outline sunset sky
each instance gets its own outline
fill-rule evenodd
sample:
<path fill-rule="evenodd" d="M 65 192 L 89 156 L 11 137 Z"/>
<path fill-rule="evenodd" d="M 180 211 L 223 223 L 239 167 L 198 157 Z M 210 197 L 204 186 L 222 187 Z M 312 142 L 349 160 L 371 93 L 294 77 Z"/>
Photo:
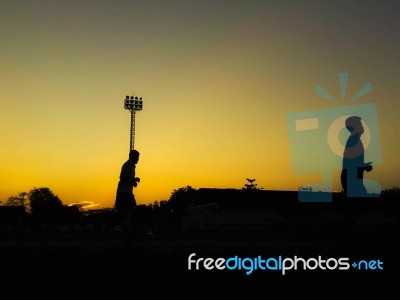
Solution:
<path fill-rule="evenodd" d="M 168 199 L 173 190 L 188 185 L 195 187 L 241 188 L 248 178 L 255 178 L 260 188 L 275 190 L 294 190 L 318 179 L 318 174 L 294 174 L 292 167 L 286 117 L 287 113 L 343 106 L 349 103 L 332 103 L 314 92 L 320 84 L 336 99 L 340 99 L 338 73 L 348 72 L 347 100 L 369 82 L 374 89 L 353 104 L 375 103 L 378 118 L 383 161 L 366 177 L 375 179 L 385 188 L 399 186 L 400 78 L 400 1 L 343 0 L 331 1 L 219 1 L 151 1 L 74 1 L 25 1 L 1 0 L 0 7 L 0 201 L 34 187 L 48 187 L 66 204 L 87 201 L 106 207 L 113 206 L 120 169 L 128 157 L 130 137 L 130 113 L 122 107 L 125 96 L 133 94 L 143 98 L 143 111 L 137 112 L 135 148 L 142 154 L 136 171 L 141 181 L 135 192 L 137 203 L 142 204 Z M 334 190 L 340 190 L 338 171 L 333 173 Z"/>

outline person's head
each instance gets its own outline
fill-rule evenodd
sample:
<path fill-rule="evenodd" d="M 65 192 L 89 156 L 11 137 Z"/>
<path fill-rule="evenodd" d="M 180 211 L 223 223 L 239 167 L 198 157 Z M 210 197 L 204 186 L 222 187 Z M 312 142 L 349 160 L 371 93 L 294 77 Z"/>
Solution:
<path fill-rule="evenodd" d="M 129 159 L 135 163 L 136 164 L 138 162 L 140 154 L 138 151 L 133 149 L 133 150 L 130 151 L 129 155 Z"/>
<path fill-rule="evenodd" d="M 357 116 L 352 116 L 348 118 L 347 118 L 345 122 L 345 125 L 348 130 L 353 134 L 359 133 L 360 135 L 364 133 L 364 128 L 362 125 L 361 118 Z"/>

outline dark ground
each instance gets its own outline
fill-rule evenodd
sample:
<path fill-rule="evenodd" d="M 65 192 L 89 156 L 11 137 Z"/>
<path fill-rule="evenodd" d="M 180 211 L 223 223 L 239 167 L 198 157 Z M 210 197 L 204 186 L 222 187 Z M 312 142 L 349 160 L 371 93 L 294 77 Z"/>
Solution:
<path fill-rule="evenodd" d="M 212 232 L 156 235 L 153 239 L 139 239 L 128 241 L 121 232 L 90 234 L 81 233 L 60 235 L 38 234 L 2 235 L 0 239 L 1 271 L 0 285 L 2 290 L 2 299 L 151 299 L 159 298 L 178 299 L 283 299 L 295 298 L 308 299 L 314 298 L 323 299 L 400 299 L 399 227 L 395 226 L 354 228 L 329 233 L 324 229 L 300 228 L 296 230 L 270 232 L 262 231 Z M 365 259 L 380 259 L 384 264 L 384 270 L 356 270 L 351 268 L 345 271 L 290 271 L 284 276 L 278 271 L 255 271 L 248 276 L 243 271 L 196 271 L 187 269 L 188 256 L 194 252 L 198 257 L 227 258 L 235 255 L 253 257 L 260 255 L 267 257 L 282 255 L 288 257 L 300 256 L 305 258 L 321 256 L 325 258 L 349 257 L 351 261 Z"/>

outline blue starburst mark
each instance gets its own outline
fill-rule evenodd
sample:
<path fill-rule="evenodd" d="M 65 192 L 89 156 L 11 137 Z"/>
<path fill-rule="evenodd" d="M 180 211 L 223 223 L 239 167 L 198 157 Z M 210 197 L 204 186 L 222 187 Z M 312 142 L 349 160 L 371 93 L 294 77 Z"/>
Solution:
<path fill-rule="evenodd" d="M 338 75 L 340 86 L 342 103 L 346 102 L 345 101 L 346 87 L 347 87 L 348 73 L 339 73 Z M 333 98 L 326 89 L 319 85 L 316 88 L 315 92 L 323 97 L 328 100 L 334 103 L 337 103 L 336 99 Z M 371 91 L 372 91 L 373 88 L 371 83 L 367 83 L 366 85 L 362 87 L 356 95 L 349 101 L 350 103 Z"/>

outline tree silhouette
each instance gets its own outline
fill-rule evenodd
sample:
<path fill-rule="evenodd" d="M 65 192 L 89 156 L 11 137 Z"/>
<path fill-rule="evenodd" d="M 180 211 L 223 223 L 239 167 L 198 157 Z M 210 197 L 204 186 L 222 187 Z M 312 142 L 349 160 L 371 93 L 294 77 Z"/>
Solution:
<path fill-rule="evenodd" d="M 175 229 L 179 229 L 181 225 L 184 216 L 186 212 L 186 208 L 191 199 L 193 198 L 197 190 L 192 187 L 188 185 L 188 186 L 175 189 L 173 191 L 168 202 L 168 208 L 171 213 L 171 219 L 170 217 L 171 224 Z"/>
<path fill-rule="evenodd" d="M 28 197 L 30 202 L 31 210 L 31 218 L 36 221 L 46 222 L 56 222 L 62 212 L 63 205 L 61 200 L 47 187 L 43 187 L 39 188 L 34 188 L 28 192 Z"/>
<path fill-rule="evenodd" d="M 256 179 L 254 179 L 246 178 L 246 180 L 248 183 L 243 186 L 245 187 L 242 187 L 242 190 L 263 190 L 262 186 L 261 188 L 259 188 L 256 186 L 259 184 L 255 183 Z"/>
<path fill-rule="evenodd" d="M 179 189 L 174 189 L 172 193 L 171 194 L 169 201 L 171 205 L 173 205 L 179 202 L 190 199 L 195 193 L 196 191 L 197 190 L 192 187 L 188 185 L 189 186 L 178 188 Z"/>
<path fill-rule="evenodd" d="M 29 196 L 28 193 L 24 192 L 22 192 L 17 195 L 18 196 L 10 196 L 7 200 L 5 204 L 7 206 L 17 206 L 24 207 L 25 211 L 30 211 L 30 208 L 28 196 Z"/>
<path fill-rule="evenodd" d="M 391 187 L 393 188 L 384 189 L 382 192 L 383 195 L 400 195 L 400 188 L 398 187 Z"/>
<path fill-rule="evenodd" d="M 313 192 L 313 188 L 312 187 L 308 187 L 300 186 L 298 189 L 299 192 Z"/>

